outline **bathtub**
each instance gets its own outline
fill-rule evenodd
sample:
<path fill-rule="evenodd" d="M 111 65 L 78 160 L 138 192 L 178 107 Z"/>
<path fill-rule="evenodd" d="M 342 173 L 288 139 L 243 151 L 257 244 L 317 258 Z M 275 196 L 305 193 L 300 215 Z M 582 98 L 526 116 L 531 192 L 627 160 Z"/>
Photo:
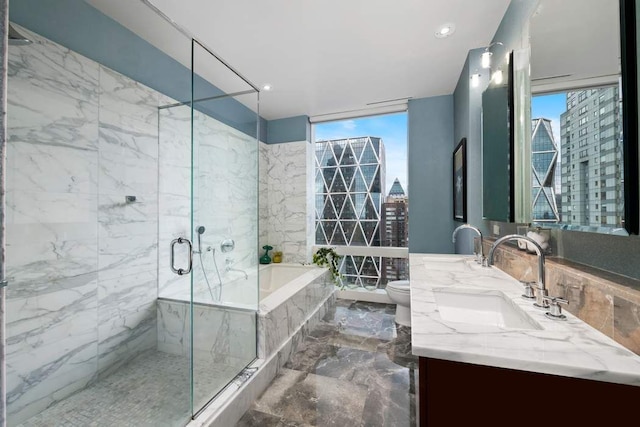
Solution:
<path fill-rule="evenodd" d="M 244 357 L 249 353 L 257 354 L 262 360 L 269 357 L 315 315 L 317 321 L 319 310 L 324 307 L 328 299 L 333 296 L 335 288 L 327 269 L 299 264 L 268 264 L 255 269 L 246 280 L 244 274 L 233 271 L 223 276 L 223 284 L 218 299 L 217 277 L 209 274 L 209 280 L 215 293 L 213 301 L 206 282 L 194 276 L 193 314 L 194 320 L 194 354 L 202 351 L 205 355 L 215 349 L 217 359 L 232 360 Z M 190 290 L 179 291 L 158 298 L 158 349 L 169 353 L 185 355 L 189 354 L 188 333 Z M 256 289 L 256 274 L 259 274 L 259 289 Z M 248 342 L 258 347 L 253 349 L 246 348 Z M 257 329 L 257 341 L 254 333 Z"/>

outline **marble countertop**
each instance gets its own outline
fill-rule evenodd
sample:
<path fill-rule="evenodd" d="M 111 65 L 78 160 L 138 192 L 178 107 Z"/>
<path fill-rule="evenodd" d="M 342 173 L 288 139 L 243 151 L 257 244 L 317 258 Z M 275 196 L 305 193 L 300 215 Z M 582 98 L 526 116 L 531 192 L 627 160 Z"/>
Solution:
<path fill-rule="evenodd" d="M 520 298 L 524 288 L 518 281 L 495 267 L 487 268 L 477 264 L 473 256 L 461 255 L 410 254 L 412 340 L 413 354 L 418 356 L 535 372 L 640 386 L 640 357 L 569 313 L 562 311 L 567 317 L 566 321 L 551 320 L 544 316 L 545 310 L 534 308 L 531 301 Z M 506 329 L 497 327 L 445 321 L 440 316 L 433 289 L 446 287 L 461 288 L 480 293 L 487 290 L 499 290 L 536 322 L 542 329 Z"/>

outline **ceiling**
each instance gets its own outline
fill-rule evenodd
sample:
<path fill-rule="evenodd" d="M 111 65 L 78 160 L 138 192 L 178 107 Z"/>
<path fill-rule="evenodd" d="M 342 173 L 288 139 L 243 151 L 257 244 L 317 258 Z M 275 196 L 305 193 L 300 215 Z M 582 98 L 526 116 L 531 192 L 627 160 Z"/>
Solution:
<path fill-rule="evenodd" d="M 266 120 L 302 115 L 316 116 L 388 105 L 399 102 L 379 102 L 411 97 L 416 98 L 449 94 L 453 92 L 469 50 L 489 45 L 510 0 L 348 0 L 273 0 L 267 1 L 253 0 L 216 1 L 206 0 L 147 0 L 163 13 L 211 49 L 256 86 L 273 85 L 273 91 L 261 92 L 260 113 Z M 140 1 L 122 0 L 85 0 L 186 65 L 190 62 L 190 47 L 183 42 L 185 38 L 158 21 Z M 450 37 L 439 39 L 434 34 L 445 23 L 455 23 L 456 30 Z"/>
<path fill-rule="evenodd" d="M 620 71 L 619 0 L 541 0 L 538 8 L 531 20 L 530 34 L 531 50 L 531 78 L 534 91 L 585 86 L 596 84 L 617 82 Z"/>

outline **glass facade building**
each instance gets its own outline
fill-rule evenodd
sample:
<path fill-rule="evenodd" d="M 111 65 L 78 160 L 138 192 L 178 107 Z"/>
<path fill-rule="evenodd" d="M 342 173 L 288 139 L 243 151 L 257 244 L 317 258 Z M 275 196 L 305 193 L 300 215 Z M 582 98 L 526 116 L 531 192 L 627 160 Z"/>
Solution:
<path fill-rule="evenodd" d="M 383 205 L 382 214 L 382 223 L 384 228 L 382 246 L 391 247 L 408 247 L 408 226 L 409 206 L 408 199 L 398 179 L 396 178 Z M 393 280 L 405 280 L 409 279 L 408 258 L 383 258 L 382 283 L 386 283 Z"/>
<path fill-rule="evenodd" d="M 537 222 L 559 222 L 560 218 L 558 208 L 556 202 L 555 179 L 555 173 L 558 155 L 558 148 L 554 138 L 550 120 L 543 118 L 537 118 L 532 120 L 532 202 L 533 208 L 532 210 L 533 220 Z"/>
<path fill-rule="evenodd" d="M 597 227 L 624 227 L 623 155 L 622 136 L 622 112 L 619 86 L 607 87 L 568 92 L 566 98 L 566 111 L 561 116 L 561 190 L 562 198 L 560 210 L 563 223 Z"/>
<path fill-rule="evenodd" d="M 316 244 L 340 246 L 381 246 L 382 237 L 381 216 L 385 177 L 385 153 L 382 138 L 367 136 L 363 137 L 321 141 L 316 142 L 315 160 L 316 164 L 315 184 Z M 343 256 L 341 269 L 346 283 L 358 286 L 374 288 L 379 286 L 383 262 L 380 256 Z"/>

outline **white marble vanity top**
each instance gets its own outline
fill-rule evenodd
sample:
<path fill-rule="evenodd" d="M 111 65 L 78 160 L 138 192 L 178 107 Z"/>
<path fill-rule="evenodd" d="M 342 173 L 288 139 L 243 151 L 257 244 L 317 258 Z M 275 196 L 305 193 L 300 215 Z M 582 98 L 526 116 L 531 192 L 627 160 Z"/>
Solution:
<path fill-rule="evenodd" d="M 640 357 L 564 310 L 567 321 L 552 320 L 545 317 L 545 310 L 534 308 L 531 301 L 520 298 L 524 288 L 518 281 L 495 267 L 480 267 L 472 256 L 459 255 L 410 254 L 412 341 L 413 354 L 420 356 L 484 365 L 640 386 Z M 459 323 L 443 320 L 438 310 L 434 290 L 447 287 L 480 293 L 487 290 L 499 290 L 507 296 L 542 329 L 510 329 L 466 323 Z"/>

